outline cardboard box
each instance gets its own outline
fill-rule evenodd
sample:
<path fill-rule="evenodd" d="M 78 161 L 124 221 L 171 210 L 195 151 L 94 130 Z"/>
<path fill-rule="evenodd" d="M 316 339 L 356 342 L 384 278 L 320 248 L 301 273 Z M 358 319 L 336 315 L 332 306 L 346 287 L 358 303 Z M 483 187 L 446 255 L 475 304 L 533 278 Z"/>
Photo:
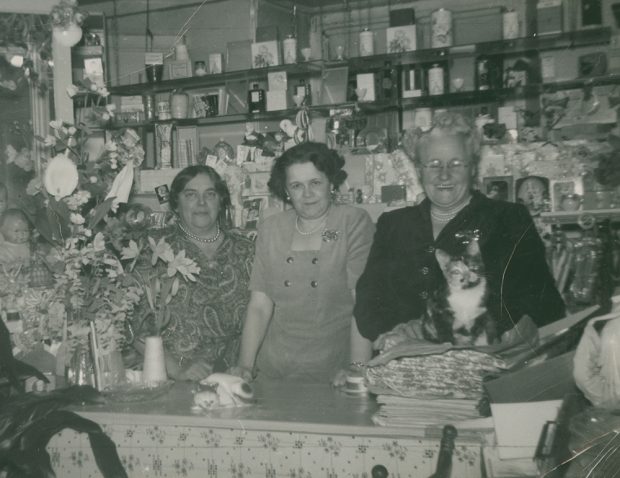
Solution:
<path fill-rule="evenodd" d="M 502 30 L 502 24 L 503 20 L 502 15 L 501 8 L 496 7 L 492 8 L 478 8 L 467 11 L 455 12 L 453 15 L 453 25 L 454 45 L 466 45 L 489 41 L 501 40 L 503 35 Z"/>
<path fill-rule="evenodd" d="M 562 0 L 539 0 L 537 6 L 537 34 L 551 34 L 560 33 L 563 31 Z"/>
<path fill-rule="evenodd" d="M 266 110 L 270 111 L 287 110 L 287 96 L 286 91 L 278 90 L 274 91 L 266 91 Z"/>

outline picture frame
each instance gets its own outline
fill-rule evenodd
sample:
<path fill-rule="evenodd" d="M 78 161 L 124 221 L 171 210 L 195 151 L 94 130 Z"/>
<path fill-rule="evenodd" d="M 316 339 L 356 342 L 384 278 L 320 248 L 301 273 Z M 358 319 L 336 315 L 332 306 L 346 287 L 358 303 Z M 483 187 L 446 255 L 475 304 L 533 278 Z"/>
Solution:
<path fill-rule="evenodd" d="M 280 65 L 278 43 L 275 39 L 271 41 L 252 43 L 251 47 L 252 63 L 252 68 L 262 68 L 276 66 Z"/>
<path fill-rule="evenodd" d="M 168 65 L 168 78 L 171 79 L 187 78 L 192 77 L 193 73 L 192 70 L 191 63 L 187 61 L 171 61 Z"/>
<path fill-rule="evenodd" d="M 192 94 L 192 117 L 199 118 L 211 117 L 225 115 L 227 107 L 227 93 L 224 87 L 206 89 Z"/>
<path fill-rule="evenodd" d="M 523 204 L 527 207 L 531 214 L 534 215 L 549 209 L 550 196 L 549 191 L 549 178 L 541 176 L 531 175 L 520 178 L 515 181 L 515 188 L 516 202 Z"/>
<path fill-rule="evenodd" d="M 261 213 L 268 198 L 262 197 L 251 197 L 244 200 L 242 204 L 242 229 L 249 230 L 257 229 Z"/>
<path fill-rule="evenodd" d="M 242 196 L 246 196 L 250 197 L 255 196 L 266 196 L 270 195 L 268 184 L 271 173 L 268 171 L 259 171 L 255 172 L 247 172 L 242 187 Z"/>
<path fill-rule="evenodd" d="M 387 53 L 401 53 L 409 51 L 415 51 L 417 48 L 417 40 L 416 25 L 403 25 L 401 26 L 388 27 L 386 30 L 386 37 Z"/>
<path fill-rule="evenodd" d="M 495 176 L 483 178 L 483 193 L 489 198 L 511 202 L 515 202 L 514 179 L 510 174 L 506 176 Z"/>
<path fill-rule="evenodd" d="M 550 193 L 551 209 L 553 212 L 570 211 L 580 210 L 582 208 L 581 201 L 583 197 L 584 191 L 583 179 L 580 177 L 569 177 L 571 178 L 552 179 L 550 182 Z M 575 201 L 570 201 L 570 204 L 563 202 L 567 195 L 576 195 Z"/>

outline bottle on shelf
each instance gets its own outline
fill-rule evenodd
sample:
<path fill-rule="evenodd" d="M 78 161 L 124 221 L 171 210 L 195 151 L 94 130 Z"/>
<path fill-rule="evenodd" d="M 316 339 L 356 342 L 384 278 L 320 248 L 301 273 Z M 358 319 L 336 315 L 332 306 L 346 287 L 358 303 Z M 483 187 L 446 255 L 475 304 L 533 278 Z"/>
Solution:
<path fill-rule="evenodd" d="M 397 91 L 398 83 L 397 72 L 396 68 L 392 65 L 391 61 L 385 61 L 382 76 L 381 87 L 382 95 L 383 99 L 388 101 L 396 99 L 398 95 Z"/>
<path fill-rule="evenodd" d="M 305 81 L 303 78 L 299 80 L 299 83 L 296 88 L 296 92 L 295 92 L 298 97 L 303 97 L 302 106 L 308 106 L 312 105 L 312 92 L 310 83 Z"/>
<path fill-rule="evenodd" d="M 251 90 L 248 93 L 248 107 L 250 113 L 259 113 L 265 111 L 265 91 L 259 87 L 258 83 L 254 83 Z"/>

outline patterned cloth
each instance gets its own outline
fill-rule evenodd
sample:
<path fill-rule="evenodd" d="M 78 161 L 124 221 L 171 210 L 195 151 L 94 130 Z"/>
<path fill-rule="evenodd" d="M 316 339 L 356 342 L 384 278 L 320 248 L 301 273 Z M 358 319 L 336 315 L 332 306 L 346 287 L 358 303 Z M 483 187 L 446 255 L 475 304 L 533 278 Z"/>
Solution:
<path fill-rule="evenodd" d="M 249 297 L 248 286 L 255 245 L 248 239 L 233 232 L 224 232 L 224 238 L 214 258 L 209 260 L 194 243 L 181 234 L 178 228 L 173 225 L 151 235 L 158 241 L 162 235 L 176 252 L 184 248 L 187 257 L 194 259 L 200 268 L 200 272 L 195 283 L 182 282 L 178 292 L 169 305 L 172 319 L 162 334 L 166 350 L 175 357 L 182 366 L 186 366 L 188 361 L 203 360 L 213 365 L 217 371 L 221 371 L 234 364 L 238 355 L 241 332 Z"/>

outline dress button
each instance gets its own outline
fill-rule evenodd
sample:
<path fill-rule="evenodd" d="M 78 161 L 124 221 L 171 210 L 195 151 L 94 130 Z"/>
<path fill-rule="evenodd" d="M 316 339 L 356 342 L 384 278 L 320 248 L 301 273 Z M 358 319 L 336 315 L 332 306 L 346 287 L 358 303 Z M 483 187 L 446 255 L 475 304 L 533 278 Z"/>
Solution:
<path fill-rule="evenodd" d="M 315 288 L 318 287 L 318 282 L 314 280 L 312 281 L 311 282 L 311 287 Z"/>
<path fill-rule="evenodd" d="M 291 283 L 291 281 L 289 280 L 285 280 L 284 282 L 284 286 L 286 287 L 290 287 Z"/>
<path fill-rule="evenodd" d="M 423 299 L 427 299 L 428 297 L 428 292 L 426 291 L 422 291 L 421 293 L 420 291 L 419 297 Z"/>
<path fill-rule="evenodd" d="M 312 264 L 317 264 L 318 262 L 318 257 L 317 259 L 316 257 L 312 259 Z"/>
<path fill-rule="evenodd" d="M 427 252 L 432 254 L 433 252 L 434 254 L 435 250 L 434 246 L 430 245 L 426 248 Z"/>
<path fill-rule="evenodd" d="M 423 275 L 427 275 L 429 272 L 429 268 L 425 266 L 426 267 L 422 267 L 421 271 Z"/>
<path fill-rule="evenodd" d="M 287 257 L 286 262 L 290 264 L 294 262 L 294 258 L 292 257 Z"/>

